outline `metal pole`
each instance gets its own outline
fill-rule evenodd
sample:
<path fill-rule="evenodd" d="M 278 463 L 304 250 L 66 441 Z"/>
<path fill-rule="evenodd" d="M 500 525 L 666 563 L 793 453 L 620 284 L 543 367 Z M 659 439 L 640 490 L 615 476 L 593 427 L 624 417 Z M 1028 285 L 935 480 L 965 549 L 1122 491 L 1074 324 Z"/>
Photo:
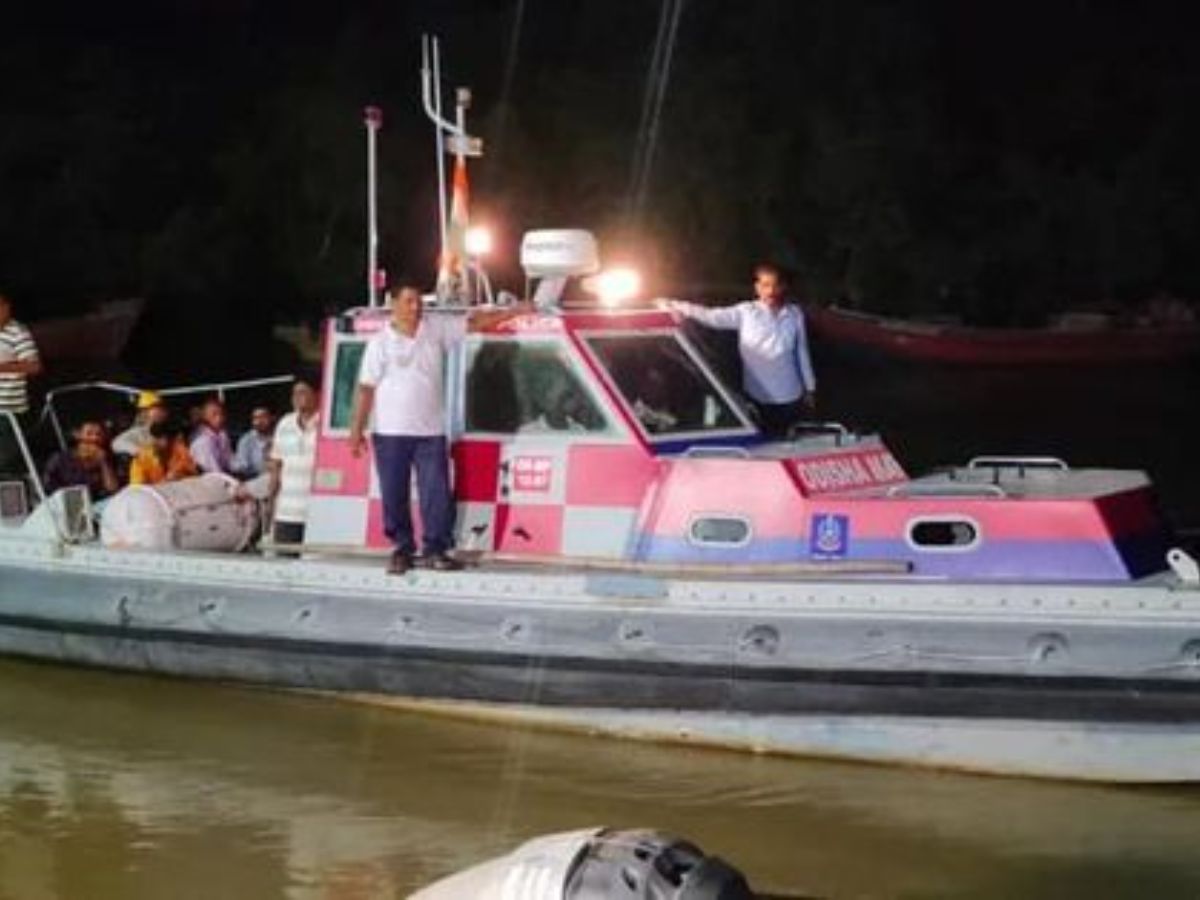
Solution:
<path fill-rule="evenodd" d="M 377 176 L 376 135 L 382 123 L 382 112 L 377 106 L 367 106 L 364 111 L 364 123 L 366 128 L 367 146 L 367 216 L 368 222 L 367 245 L 367 268 L 366 272 L 367 292 L 367 307 L 375 307 L 377 297 L 378 247 L 377 208 Z"/>
<path fill-rule="evenodd" d="M 438 190 L 440 237 L 440 249 L 439 268 L 445 258 L 447 250 L 447 201 L 446 192 L 444 134 L 442 126 L 442 92 L 441 87 L 439 42 L 435 36 L 431 39 L 432 49 L 433 83 L 433 104 L 434 112 L 439 124 L 435 129 L 438 179 Z"/>

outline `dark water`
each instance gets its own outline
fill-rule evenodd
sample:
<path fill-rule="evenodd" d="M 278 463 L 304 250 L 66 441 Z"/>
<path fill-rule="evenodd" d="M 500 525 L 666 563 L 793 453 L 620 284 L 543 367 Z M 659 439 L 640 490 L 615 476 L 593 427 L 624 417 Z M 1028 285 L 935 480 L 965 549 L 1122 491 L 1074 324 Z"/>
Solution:
<path fill-rule="evenodd" d="M 963 462 L 975 455 L 1011 454 L 1057 456 L 1073 466 L 1144 469 L 1155 482 L 1163 508 L 1176 526 L 1193 531 L 1200 525 L 1200 482 L 1194 438 L 1200 405 L 1200 366 L 1105 368 L 1049 368 L 1041 370 L 955 369 L 908 365 L 870 364 L 827 358 L 820 372 L 821 413 L 881 433 L 912 474 L 934 466 Z"/>
<path fill-rule="evenodd" d="M 393 898 L 456 868 L 499 853 L 534 834 L 599 825 L 650 825 L 682 833 L 743 867 L 759 890 L 823 897 L 1191 897 L 1200 895 L 1200 791 L 1085 787 L 798 761 L 540 733 L 426 717 L 332 700 L 226 687 L 0 662 L 0 898 L 48 898 Z"/>
<path fill-rule="evenodd" d="M 529 835 L 593 825 L 652 826 L 679 832 L 742 866 L 759 889 L 825 897 L 1200 897 L 1200 789 L 1108 789 L 766 758 L 555 735 L 438 719 L 310 697 L 0 662 L 0 898 L 393 898 L 449 871 L 508 849 Z M 1185 528 L 1200 524 L 1200 481 L 1192 476 L 1196 455 L 1188 439 L 1200 380 L 1194 368 L 1117 370 L 959 371 L 839 360 L 818 350 L 823 414 L 850 424 L 879 430 L 911 471 L 999 452 L 1061 456 L 1073 464 L 1143 467 L 1155 478 L 1167 514 Z"/>

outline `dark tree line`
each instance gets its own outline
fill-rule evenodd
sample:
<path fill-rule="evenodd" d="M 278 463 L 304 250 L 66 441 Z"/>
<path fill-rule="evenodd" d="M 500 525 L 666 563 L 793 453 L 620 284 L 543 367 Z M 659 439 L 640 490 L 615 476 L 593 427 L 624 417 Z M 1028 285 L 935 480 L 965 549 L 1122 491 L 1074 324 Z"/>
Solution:
<path fill-rule="evenodd" d="M 448 80 L 475 88 L 474 122 L 490 152 L 474 170 L 474 210 L 500 226 L 506 252 L 496 268 L 510 279 L 520 231 L 538 225 L 586 225 L 600 232 L 611 254 L 642 260 L 663 286 L 741 284 L 753 259 L 770 255 L 801 273 L 807 293 L 894 311 L 956 311 L 976 320 L 1022 322 L 1063 306 L 1135 304 L 1160 291 L 1195 298 L 1200 287 L 1200 126 L 1195 125 L 1200 78 L 1188 5 L 1075 2 L 982 4 L 931 0 L 689 0 L 683 10 L 646 209 L 632 220 L 625 203 L 658 7 L 652 0 L 526 0 L 514 58 L 508 56 L 517 0 L 423 0 L 330 5 L 317 12 L 266 0 L 144 0 L 117 5 L 45 6 L 0 33 L 0 282 L 33 318 L 122 294 L 145 294 L 159 318 L 203 337 L 235 317 L 249 332 L 361 298 L 364 204 L 362 105 L 382 105 L 380 210 L 387 266 L 431 278 L 435 253 L 432 137 L 418 110 L 419 33 L 442 34 Z"/>

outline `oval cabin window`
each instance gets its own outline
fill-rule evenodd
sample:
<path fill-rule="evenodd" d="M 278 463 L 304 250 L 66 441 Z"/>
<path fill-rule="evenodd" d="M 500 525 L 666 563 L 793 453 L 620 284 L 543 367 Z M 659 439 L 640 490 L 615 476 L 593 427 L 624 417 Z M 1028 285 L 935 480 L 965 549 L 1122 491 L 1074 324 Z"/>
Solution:
<path fill-rule="evenodd" d="M 730 516 L 704 516 L 693 519 L 689 528 L 689 539 L 695 544 L 711 546 L 741 546 L 749 541 L 751 532 L 750 524 L 745 518 Z"/>
<path fill-rule="evenodd" d="M 945 518 L 947 519 L 924 519 L 913 522 L 909 527 L 909 539 L 912 544 L 921 549 L 964 549 L 972 546 L 978 542 L 979 534 L 977 524 L 966 519 Z"/>

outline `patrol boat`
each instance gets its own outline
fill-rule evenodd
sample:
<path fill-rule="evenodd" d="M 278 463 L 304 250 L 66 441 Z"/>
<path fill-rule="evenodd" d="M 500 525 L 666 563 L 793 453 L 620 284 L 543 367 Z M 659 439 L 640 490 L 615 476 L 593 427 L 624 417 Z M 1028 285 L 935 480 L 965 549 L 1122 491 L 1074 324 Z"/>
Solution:
<path fill-rule="evenodd" d="M 28 471 L 0 487 L 0 653 L 59 662 L 323 692 L 421 709 L 601 733 L 761 751 L 1055 778 L 1132 782 L 1200 782 L 1200 573 L 1194 560 L 1172 544 L 1144 472 L 1070 467 L 1059 459 L 992 456 L 911 478 L 880 437 L 821 422 L 770 442 L 672 316 L 658 309 L 621 306 L 636 285 L 629 272 L 602 271 L 596 243 L 587 231 L 559 230 L 526 234 L 520 255 L 536 310 L 469 337 L 448 359 L 446 386 L 459 552 L 474 563 L 463 571 L 387 574 L 378 481 L 370 459 L 352 456 L 347 438 L 358 370 L 367 339 L 387 323 L 388 311 L 375 305 L 377 234 L 372 213 L 368 239 L 368 303 L 327 320 L 323 334 L 323 404 L 302 558 L 255 552 L 256 519 L 219 476 L 128 488 L 106 505 L 98 529 L 85 488 L 67 488 L 47 497 L 13 416 L 0 411 L 0 428 L 12 431 Z M 454 120 L 443 118 L 437 42 L 426 40 L 422 76 L 425 111 L 436 126 L 440 183 L 445 148 L 455 155 L 454 227 L 465 226 L 465 158 L 481 148 L 463 127 L 470 92 L 458 90 Z M 490 304 L 487 275 L 467 259 L 460 274 Z M 369 186 L 380 113 L 367 109 Z M 452 303 L 434 302 L 429 315 L 463 315 Z M 447 230 L 444 185 L 439 192 L 444 261 Z M 571 304 L 587 288 L 595 302 Z"/>
<path fill-rule="evenodd" d="M 26 479 L 0 486 L 0 653 L 40 660 L 318 691 L 407 707 L 607 734 L 761 751 L 1055 778 L 1134 782 L 1200 781 L 1200 579 L 1195 562 L 1172 545 L 1145 473 L 1075 468 L 1055 459 L 988 457 L 913 478 L 879 437 L 826 422 L 768 442 L 676 321 L 660 309 L 571 305 L 564 290 L 598 267 L 594 242 L 584 231 L 527 234 L 521 255 L 535 295 L 556 301 L 467 339 L 447 365 L 447 425 L 452 447 L 459 552 L 472 563 L 464 571 L 385 574 L 380 491 L 370 458 L 354 458 L 346 440 L 357 371 L 366 340 L 388 320 L 383 307 L 350 308 L 324 325 L 324 395 L 304 557 L 293 560 L 247 550 L 243 509 L 225 529 L 221 511 L 238 505 L 194 486 L 126 489 L 159 492 L 134 518 L 163 517 L 147 542 L 118 527 L 122 494 L 111 500 L 96 530 L 84 489 L 69 488 L 45 499 L 31 459 Z M 432 306 L 428 315 L 462 315 L 463 311 Z"/>

